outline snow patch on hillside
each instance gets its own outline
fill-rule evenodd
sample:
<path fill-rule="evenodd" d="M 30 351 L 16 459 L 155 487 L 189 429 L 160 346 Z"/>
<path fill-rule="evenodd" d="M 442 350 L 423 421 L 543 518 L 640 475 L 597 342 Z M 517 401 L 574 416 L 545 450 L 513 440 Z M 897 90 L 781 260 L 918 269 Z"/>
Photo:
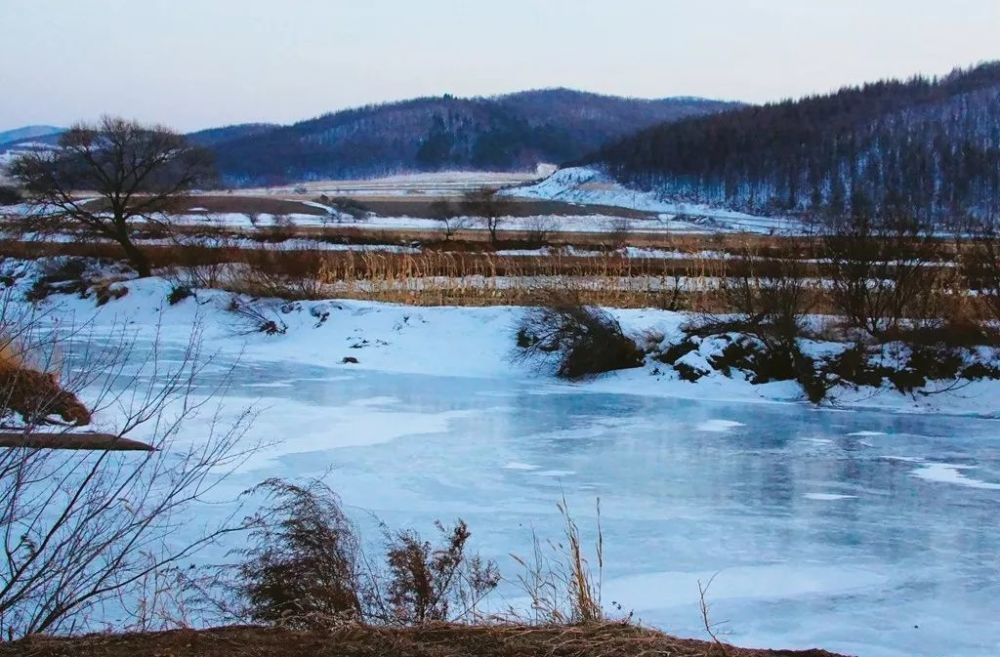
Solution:
<path fill-rule="evenodd" d="M 585 167 L 573 167 L 560 170 L 537 184 L 505 190 L 500 193 L 519 198 L 560 201 L 585 205 L 600 205 L 625 208 L 659 214 L 673 224 L 676 230 L 690 229 L 700 231 L 772 233 L 796 233 L 801 227 L 798 222 L 786 218 L 757 216 L 707 205 L 662 198 L 655 193 L 626 188 L 601 171 Z"/>

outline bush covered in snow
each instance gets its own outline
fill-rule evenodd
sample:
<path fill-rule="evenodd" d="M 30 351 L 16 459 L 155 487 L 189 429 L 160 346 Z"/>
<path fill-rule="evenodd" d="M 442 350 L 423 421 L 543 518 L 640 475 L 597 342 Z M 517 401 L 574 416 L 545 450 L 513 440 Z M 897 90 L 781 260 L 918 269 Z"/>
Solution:
<path fill-rule="evenodd" d="M 653 357 L 657 361 L 670 365 L 681 379 L 693 382 L 715 373 L 732 378 L 740 377 L 755 385 L 780 381 L 796 381 L 809 401 L 819 403 L 836 387 L 890 388 L 905 394 L 922 393 L 933 382 L 950 382 L 955 384 L 982 379 L 1000 379 L 1000 368 L 995 350 L 988 346 L 961 346 L 942 341 L 920 344 L 898 341 L 886 343 L 824 343 L 805 338 L 798 340 L 791 351 L 775 349 L 753 335 L 733 331 L 714 335 L 688 334 L 684 339 L 669 345 Z"/>
<path fill-rule="evenodd" d="M 98 306 L 102 305 L 113 299 L 120 298 L 129 292 L 122 282 L 134 278 L 135 274 L 128 266 L 110 261 L 70 257 L 54 257 L 56 258 L 39 259 L 36 266 L 30 268 L 29 277 L 33 277 L 30 288 L 25 292 L 25 299 L 30 302 L 40 301 L 53 294 L 75 294 L 84 299 L 94 297 Z"/>
<path fill-rule="evenodd" d="M 609 371 L 639 367 L 644 363 L 644 354 L 634 341 L 624 334 L 619 323 L 605 311 L 582 305 L 573 298 L 556 296 L 548 305 L 532 309 L 525 314 L 517 328 L 518 359 L 535 361 L 542 365 L 554 363 L 557 376 L 573 380 Z"/>

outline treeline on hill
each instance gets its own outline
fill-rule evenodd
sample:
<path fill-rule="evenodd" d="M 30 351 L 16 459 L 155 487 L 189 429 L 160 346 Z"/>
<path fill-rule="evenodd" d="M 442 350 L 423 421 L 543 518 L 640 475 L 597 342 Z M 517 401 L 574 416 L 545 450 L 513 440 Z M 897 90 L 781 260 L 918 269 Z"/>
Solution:
<path fill-rule="evenodd" d="M 215 151 L 220 172 L 228 185 L 282 184 L 301 180 L 381 175 L 409 171 L 431 171 L 449 169 L 528 170 L 543 162 L 556 163 L 579 158 L 616 138 L 657 123 L 729 109 L 735 104 L 691 98 L 652 100 L 629 99 L 554 88 L 488 98 L 457 98 L 449 95 L 349 109 L 287 126 L 253 124 L 208 130 L 190 135 L 192 140 Z"/>
<path fill-rule="evenodd" d="M 587 162 L 602 164 L 622 182 L 671 196 L 758 212 L 842 215 L 846 212 L 871 211 L 938 219 L 971 213 L 980 216 L 1000 211 L 1000 62 L 992 62 L 935 79 L 916 77 L 906 81 L 884 81 L 844 89 L 832 94 L 758 106 L 653 127 L 604 148 Z"/>

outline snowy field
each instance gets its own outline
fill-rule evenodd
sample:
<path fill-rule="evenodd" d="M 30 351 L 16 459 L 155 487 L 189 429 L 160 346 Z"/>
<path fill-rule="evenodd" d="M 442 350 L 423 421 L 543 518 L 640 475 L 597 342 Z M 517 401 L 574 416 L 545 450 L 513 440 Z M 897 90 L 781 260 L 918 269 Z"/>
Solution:
<path fill-rule="evenodd" d="M 555 168 L 550 165 L 540 165 L 537 172 L 512 173 L 506 172 L 455 171 L 403 174 L 370 179 L 330 180 L 303 182 L 281 187 L 239 189 L 236 193 L 253 195 L 324 194 L 332 196 L 383 197 L 406 196 L 460 196 L 466 192 L 486 187 L 497 188 L 534 182 L 552 172 Z"/>
<path fill-rule="evenodd" d="M 707 232 L 688 222 L 677 222 L 666 217 L 658 219 L 627 219 L 615 216 L 585 214 L 567 215 L 543 215 L 524 217 L 500 217 L 497 223 L 499 232 L 533 230 L 542 224 L 548 232 L 607 232 L 623 229 L 630 232 L 646 233 Z M 287 214 L 283 218 L 297 227 L 310 228 L 355 228 L 391 231 L 402 230 L 445 231 L 447 225 L 443 220 L 405 216 L 375 216 L 361 219 L 339 214 L 333 207 L 328 207 L 329 216 L 306 214 Z M 171 217 L 171 221 L 178 225 L 253 229 L 250 219 L 245 213 L 213 213 L 209 214 L 179 214 Z M 487 224 L 481 217 L 464 216 L 455 218 L 450 222 L 453 229 L 487 231 Z M 267 213 L 255 218 L 258 227 L 269 227 L 275 225 L 275 217 Z M 324 207 L 316 202 L 309 205 Z"/>
<path fill-rule="evenodd" d="M 556 171 L 543 179 L 540 174 L 466 172 L 414 174 L 367 180 L 309 182 L 297 186 L 233 190 L 236 197 L 265 197 L 303 206 L 303 212 L 282 215 L 281 220 L 303 228 L 355 228 L 392 231 L 399 230 L 445 231 L 445 222 L 423 216 L 374 216 L 359 218 L 341 212 L 331 205 L 308 199 L 320 196 L 356 198 L 362 202 L 378 198 L 461 198 L 465 192 L 486 188 L 502 188 L 499 193 L 513 200 L 534 201 L 555 201 L 567 204 L 569 212 L 547 215 L 501 217 L 497 223 L 500 232 L 537 230 L 541 225 L 550 233 L 603 233 L 624 231 L 647 234 L 689 234 L 742 233 L 788 235 L 801 234 L 805 229 L 798 221 L 777 217 L 756 216 L 720 208 L 659 198 L 656 194 L 625 188 L 599 172 L 585 168 L 569 168 Z M 172 216 L 171 221 L 179 225 L 251 230 L 275 225 L 276 217 L 267 213 L 254 213 L 254 221 L 244 212 L 209 212 L 198 204 L 198 195 L 192 195 L 188 210 Z M 449 221 L 451 228 L 486 231 L 486 222 L 480 217 L 457 217 Z M 27 216 L 39 209 L 21 205 L 0 208 L 0 215 Z M 615 214 L 614 208 L 647 213 L 647 218 L 626 218 Z M 598 214 L 586 213 L 583 208 L 597 206 Z M 582 208 L 579 214 L 573 214 L 573 205 Z"/>
<path fill-rule="evenodd" d="M 392 527 L 412 526 L 428 532 L 434 519 L 468 521 L 476 548 L 516 575 L 510 554 L 527 554 L 532 528 L 542 537 L 558 538 L 561 521 L 554 505 L 564 494 L 584 532 L 593 537 L 595 499 L 601 498 L 606 563 L 602 598 L 673 634 L 703 636 L 697 610 L 698 584 L 717 574 L 708 596 L 725 640 L 744 645 L 823 648 L 870 657 L 938 656 L 995 657 L 1000 649 L 1000 529 L 995 521 L 1000 492 L 1000 391 L 995 383 L 979 383 L 939 395 L 911 398 L 888 391 L 864 390 L 820 410 L 801 401 L 793 385 L 752 386 L 713 374 L 694 385 L 655 373 L 651 366 L 568 385 L 509 361 L 518 308 L 419 308 L 362 302 L 305 302 L 286 308 L 287 334 L 238 336 L 221 293 L 206 292 L 167 307 L 168 282 L 151 279 L 131 283 L 128 295 L 95 311 L 92 301 L 56 296 L 45 302 L 52 321 L 89 321 L 96 335 L 126 323 L 142 345 L 157 339 L 168 354 L 182 351 L 196 319 L 204 328 L 204 350 L 216 359 L 200 385 L 209 388 L 235 362 L 234 384 L 225 401 L 234 408 L 252 402 L 261 414 L 247 439 L 269 442 L 227 482 L 222 499 L 268 477 L 324 477 L 368 530 L 372 513 Z M 674 331 L 683 317 L 664 311 L 615 311 L 627 330 Z M 508 587 L 501 594 L 515 605 L 519 594 Z"/>
<path fill-rule="evenodd" d="M 655 218 L 643 219 L 601 214 L 561 214 L 520 217 L 510 216 L 498 218 L 497 227 L 499 233 L 532 231 L 542 228 L 548 233 L 602 233 L 621 232 L 647 234 L 703 234 L 744 231 L 744 227 L 726 227 L 704 219 L 697 221 L 665 214 Z M 377 216 L 358 218 L 337 212 L 334 208 L 313 202 L 302 203 L 327 209 L 328 215 L 293 213 L 281 216 L 280 220 L 290 227 L 317 229 L 363 229 L 369 231 L 395 231 L 404 230 L 438 232 L 444 233 L 448 229 L 466 231 L 488 231 L 486 222 L 482 217 L 466 216 L 453 218 L 446 224 L 444 220 L 407 216 Z M 252 222 L 249 214 L 238 212 L 202 212 L 195 197 L 188 212 L 170 215 L 169 222 L 178 226 L 251 231 L 257 228 L 269 228 L 277 225 L 279 220 L 273 215 L 265 213 L 255 214 Z M 0 218 L 7 214 L 6 221 L 18 221 L 37 211 L 25 205 L 3 207 Z M 745 228 L 745 232 L 766 233 L 770 231 Z"/>

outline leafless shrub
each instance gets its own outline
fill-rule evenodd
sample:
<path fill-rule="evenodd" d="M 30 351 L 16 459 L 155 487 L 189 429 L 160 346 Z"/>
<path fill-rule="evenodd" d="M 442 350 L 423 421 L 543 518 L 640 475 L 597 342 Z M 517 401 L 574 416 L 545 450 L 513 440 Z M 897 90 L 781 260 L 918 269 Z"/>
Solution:
<path fill-rule="evenodd" d="M 617 321 L 608 313 L 598 308 L 584 306 L 572 295 L 553 293 L 545 306 L 534 308 L 527 311 L 517 327 L 516 334 L 519 351 L 515 353 L 515 360 L 532 361 L 544 366 L 554 361 L 557 376 L 573 380 L 608 371 L 641 366 L 645 356 L 633 340 L 625 335 Z"/>
<path fill-rule="evenodd" d="M 275 311 L 272 307 L 264 302 L 257 302 L 245 300 L 236 295 L 232 295 L 226 309 L 236 317 L 235 332 L 239 335 L 249 335 L 255 333 L 262 333 L 266 335 L 284 335 L 287 331 L 287 325 Z"/>
<path fill-rule="evenodd" d="M 729 653 L 728 648 L 718 637 L 716 629 L 720 623 L 712 622 L 710 616 L 710 605 L 707 600 L 708 592 L 712 585 L 717 574 L 715 574 L 703 585 L 701 581 L 698 581 L 699 596 L 699 611 L 703 626 L 706 632 L 709 636 L 713 644 L 713 650 L 726 657 L 728 657 Z"/>
<path fill-rule="evenodd" d="M 25 295 L 26 300 L 30 302 L 40 301 L 55 293 L 70 293 L 85 294 L 90 282 L 87 276 L 88 262 L 85 258 L 63 257 L 58 257 L 42 262 L 38 276 L 31 288 Z"/>
<path fill-rule="evenodd" d="M 19 314 L 6 304 L 0 317 L 1 334 L 17 342 L 39 372 L 62 370 L 57 386 L 82 401 L 94 415 L 117 418 L 108 432 L 122 440 L 136 433 L 154 447 L 154 451 L 60 450 L 28 447 L 38 436 L 72 438 L 73 429 L 44 430 L 35 419 L 49 415 L 41 409 L 19 426 L 26 445 L 0 449 L 0 542 L 6 558 L 0 570 L 0 635 L 9 639 L 36 633 L 67 632 L 87 630 L 117 600 L 129 614 L 152 574 L 171 567 L 238 526 L 232 519 L 198 521 L 195 511 L 203 500 L 248 453 L 239 443 L 250 416 L 247 410 L 231 425 L 223 424 L 220 409 L 211 409 L 211 400 L 222 388 L 202 384 L 206 360 L 201 357 L 197 330 L 192 335 L 178 366 L 165 366 L 158 343 L 138 345 L 126 327 L 101 330 L 99 341 L 82 326 L 49 331 L 39 317 L 27 312 Z M 195 440 L 184 440 L 189 422 L 198 421 L 201 433 Z M 11 389 L 0 393 L 0 404 L 9 404 Z M 14 409 L 5 405 L 0 415 L 9 417 Z"/>
<path fill-rule="evenodd" d="M 235 246 L 236 242 L 233 235 L 225 231 L 218 230 L 210 232 L 211 248 L 204 248 L 198 236 L 192 237 L 179 232 L 174 233 L 169 237 L 173 245 L 171 262 L 163 270 L 163 276 L 171 281 L 175 287 L 186 287 L 206 289 L 219 288 L 234 266 L 223 258 L 217 257 L 217 253 L 224 253 Z"/>
<path fill-rule="evenodd" d="M 763 257 L 748 242 L 741 253 L 741 266 L 719 281 L 726 314 L 704 314 L 683 327 L 689 335 L 739 334 L 737 339 L 714 361 L 714 365 L 727 372 L 732 367 L 751 372 L 753 383 L 764 383 L 777 380 L 796 380 L 812 402 L 819 402 L 826 396 L 828 387 L 812 359 L 803 352 L 799 340 L 809 335 L 804 318 L 816 304 L 817 292 L 808 282 L 800 263 L 782 258 Z M 697 377 L 686 364 L 674 362 L 676 356 L 685 352 L 685 343 L 670 346 L 661 356 L 661 360 L 671 363 L 683 377 Z"/>
<path fill-rule="evenodd" d="M 615 248 L 622 248 L 628 245 L 632 235 L 631 223 L 629 219 L 623 217 L 619 217 L 612 220 L 607 236 L 609 243 Z"/>
<path fill-rule="evenodd" d="M 342 510 L 339 499 L 324 483 L 313 481 L 304 487 L 278 479 L 268 479 L 250 492 L 263 494 L 271 503 L 253 517 L 248 547 L 241 552 L 244 559 L 238 570 L 242 591 L 249 605 L 249 617 L 254 621 L 298 627 L 325 627 L 338 622 L 362 619 L 364 594 L 359 567 L 359 542 L 356 530 Z"/>
<path fill-rule="evenodd" d="M 724 318 L 710 316 L 701 320 L 698 332 L 722 332 L 727 329 L 749 334 L 763 342 L 769 350 L 789 352 L 797 348 L 797 340 L 804 335 L 804 316 L 810 312 L 815 304 L 815 295 L 797 262 L 778 258 L 763 258 L 750 244 L 744 246 L 741 256 L 742 266 L 732 275 L 721 279 L 720 284 L 725 306 L 732 312 Z"/>
<path fill-rule="evenodd" d="M 444 541 L 436 547 L 411 530 L 389 535 L 384 569 L 367 558 L 360 547 L 359 533 L 343 512 L 339 499 L 325 484 L 315 481 L 303 486 L 271 478 L 252 491 L 265 494 L 269 503 L 251 519 L 250 546 L 240 552 L 244 559 L 238 568 L 235 588 L 245 607 L 232 616 L 238 619 L 297 627 L 328 627 L 347 621 L 372 623 L 414 625 L 438 621 L 455 622 L 476 619 L 479 602 L 501 581 L 495 564 L 468 553 L 469 528 L 460 520 L 450 529 L 436 522 Z M 223 592 L 234 587 L 229 585 L 220 587 Z"/>
<path fill-rule="evenodd" d="M 456 235 L 457 232 L 468 228 L 470 221 L 469 217 L 462 215 L 460 207 L 447 200 L 438 200 L 428 206 L 428 213 L 432 218 L 441 222 L 443 229 L 445 240 L 449 240 Z"/>
<path fill-rule="evenodd" d="M 319 299 L 328 296 L 325 285 L 328 274 L 325 256 L 322 252 L 305 249 L 296 249 L 273 251 L 261 249 L 247 254 L 244 265 L 227 269 L 225 280 L 218 286 L 235 292 L 258 298 L 276 298 L 288 300 Z"/>
<path fill-rule="evenodd" d="M 461 620 L 473 619 L 480 601 L 499 584 L 500 578 L 495 564 L 466 554 L 466 544 L 471 535 L 465 523 L 459 519 L 453 527 L 447 528 L 439 522 L 435 523 L 443 538 L 443 545 L 435 547 L 411 530 L 399 532 L 393 536 L 387 553 L 388 581 L 386 588 L 386 607 L 392 615 L 392 621 L 405 624 L 419 624 L 432 621 Z"/>
<path fill-rule="evenodd" d="M 913 312 L 916 303 L 929 298 L 933 290 L 934 269 L 928 265 L 939 259 L 940 245 L 934 237 L 931 227 L 920 220 L 905 218 L 874 218 L 864 215 L 857 215 L 847 219 L 831 222 L 822 240 L 822 256 L 829 264 L 830 298 L 836 313 L 845 318 L 849 325 L 876 339 L 883 339 L 888 333 L 899 333 L 905 319 L 920 315 Z"/>
<path fill-rule="evenodd" d="M 547 216 L 534 216 L 526 219 L 526 238 L 529 243 L 535 246 L 543 246 L 547 243 L 551 233 L 554 230 L 555 224 L 552 218 Z"/>
<path fill-rule="evenodd" d="M 296 236 L 296 225 L 293 218 L 284 214 L 275 214 L 272 218 L 272 222 L 262 233 L 267 241 L 276 242 L 281 242 L 289 240 Z"/>

